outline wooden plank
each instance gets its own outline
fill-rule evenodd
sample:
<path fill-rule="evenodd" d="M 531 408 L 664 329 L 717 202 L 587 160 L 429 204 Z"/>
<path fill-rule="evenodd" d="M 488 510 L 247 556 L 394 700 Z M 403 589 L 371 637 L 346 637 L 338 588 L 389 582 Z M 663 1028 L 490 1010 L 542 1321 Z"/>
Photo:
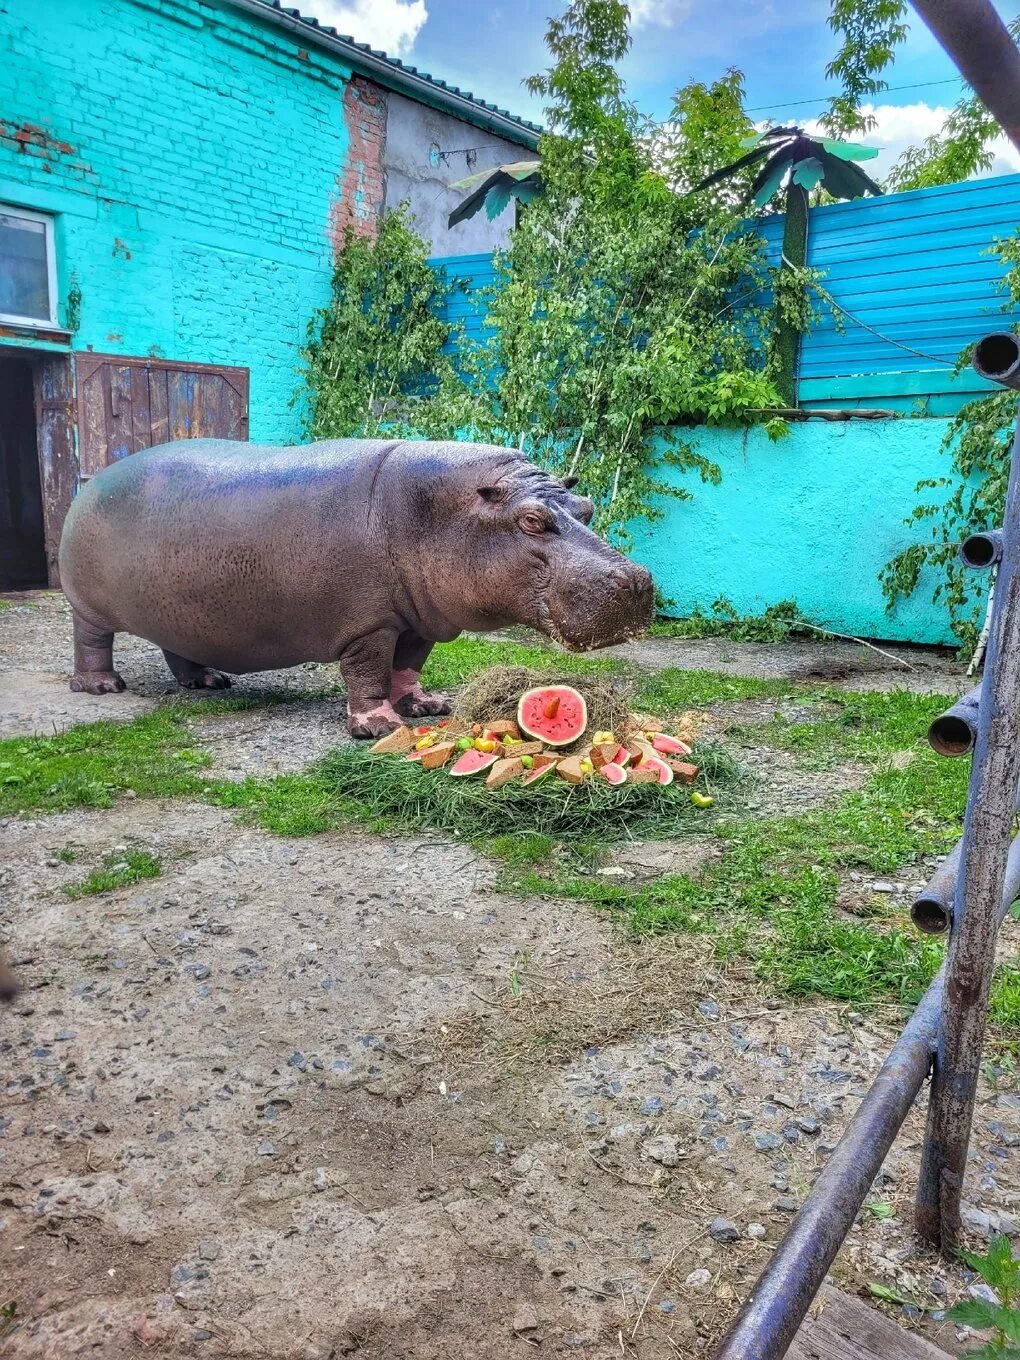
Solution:
<path fill-rule="evenodd" d="M 104 384 L 107 402 L 107 439 L 106 458 L 107 464 L 128 456 L 134 451 L 132 400 L 132 375 L 130 366 L 122 363 L 107 365 L 104 370 Z"/>
<path fill-rule="evenodd" d="M 952 1360 L 948 1354 L 921 1337 L 907 1331 L 861 1301 L 829 1286 L 823 1286 L 787 1354 L 787 1360 Z"/>
<path fill-rule="evenodd" d="M 132 366 L 130 370 L 132 427 L 131 432 L 131 452 L 134 453 L 152 446 L 152 440 L 148 366 Z"/>
<path fill-rule="evenodd" d="M 40 357 L 34 367 L 34 383 L 48 581 L 51 588 L 59 588 L 58 552 L 63 523 L 78 485 L 78 465 L 75 453 L 74 428 L 75 419 L 74 376 L 69 355 L 52 354 Z"/>
<path fill-rule="evenodd" d="M 166 369 L 158 366 L 150 366 L 147 371 L 148 375 L 150 421 L 150 447 L 158 445 L 169 441 L 169 408 L 168 375 Z"/>

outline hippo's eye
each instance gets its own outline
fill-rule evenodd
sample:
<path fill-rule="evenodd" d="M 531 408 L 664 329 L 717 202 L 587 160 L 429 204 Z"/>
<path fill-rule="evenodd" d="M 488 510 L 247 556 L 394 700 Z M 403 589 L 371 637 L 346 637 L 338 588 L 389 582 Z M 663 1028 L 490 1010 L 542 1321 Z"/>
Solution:
<path fill-rule="evenodd" d="M 545 517 L 535 512 L 525 512 L 520 518 L 519 523 L 524 532 L 531 534 L 543 534 L 551 527 Z"/>

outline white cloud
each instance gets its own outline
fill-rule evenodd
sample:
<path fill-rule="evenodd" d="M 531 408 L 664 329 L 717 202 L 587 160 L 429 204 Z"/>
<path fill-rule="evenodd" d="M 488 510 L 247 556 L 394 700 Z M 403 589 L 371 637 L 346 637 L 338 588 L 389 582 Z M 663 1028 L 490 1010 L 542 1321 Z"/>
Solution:
<path fill-rule="evenodd" d="M 303 13 L 313 16 L 322 23 L 334 26 L 340 33 L 384 51 L 391 56 L 402 57 L 408 54 L 428 17 L 425 0 L 305 0 L 300 6 Z"/>
<path fill-rule="evenodd" d="M 940 131 L 950 111 L 947 107 L 920 102 L 906 105 L 868 104 L 862 106 L 864 112 L 874 117 L 875 127 L 853 139 L 881 149 L 874 161 L 864 163 L 863 168 L 875 178 L 882 179 L 907 147 L 919 145 L 928 137 Z M 1002 135 L 991 145 L 995 160 L 988 174 L 999 175 L 1020 171 L 1020 152 Z M 804 123 L 806 130 L 814 134 L 822 131 L 816 121 Z"/>
<path fill-rule="evenodd" d="M 693 0 L 629 0 L 632 27 L 636 29 L 645 25 L 656 25 L 662 27 L 670 27 L 675 23 L 688 17 L 693 7 Z"/>

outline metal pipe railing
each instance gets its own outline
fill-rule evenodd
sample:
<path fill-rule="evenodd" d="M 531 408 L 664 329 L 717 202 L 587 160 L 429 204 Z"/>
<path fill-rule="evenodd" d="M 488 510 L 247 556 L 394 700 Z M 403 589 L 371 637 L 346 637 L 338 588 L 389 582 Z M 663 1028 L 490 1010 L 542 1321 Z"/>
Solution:
<path fill-rule="evenodd" d="M 999 584 L 993 608 L 984 682 L 934 722 L 928 736 L 934 748 L 950 755 L 974 750 L 963 835 L 913 905 L 922 929 L 951 931 L 947 959 L 914 1012 L 790 1228 L 716 1352 L 716 1360 L 779 1360 L 786 1352 L 855 1219 L 877 1173 L 930 1069 L 934 1075 L 916 1209 L 917 1230 L 944 1249 L 954 1246 L 959 1232 L 960 1196 L 970 1134 L 998 928 L 1020 890 L 1020 836 L 1013 837 L 1020 764 L 1020 428 L 1014 441 L 1003 532 L 981 535 L 993 545 L 986 566 L 998 561 Z M 994 351 L 1011 375 L 1014 354 L 1020 389 L 1020 341 L 1012 349 L 1002 344 Z"/>
<path fill-rule="evenodd" d="M 1005 25 L 990 0 L 913 0 L 914 6 L 970 85 L 1000 124 L 1014 145 L 1020 148 L 1020 55 Z"/>

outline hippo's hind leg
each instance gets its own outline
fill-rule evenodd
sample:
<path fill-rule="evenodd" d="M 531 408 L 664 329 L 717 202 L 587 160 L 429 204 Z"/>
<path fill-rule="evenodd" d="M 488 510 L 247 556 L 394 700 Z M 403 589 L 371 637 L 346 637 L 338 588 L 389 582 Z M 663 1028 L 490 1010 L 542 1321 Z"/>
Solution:
<path fill-rule="evenodd" d="M 177 681 L 185 689 L 208 689 L 215 690 L 228 688 L 231 684 L 229 677 L 216 670 L 188 660 L 170 651 L 164 649 L 163 654 L 169 668 Z"/>
<path fill-rule="evenodd" d="M 396 711 L 404 717 L 411 718 L 447 714 L 452 710 L 449 697 L 441 693 L 424 691 L 420 683 L 420 673 L 434 645 L 412 632 L 404 632 L 398 639 L 394 656 L 390 698 Z"/>
<path fill-rule="evenodd" d="M 83 692 L 95 695 L 117 693 L 125 690 L 125 683 L 122 678 L 113 668 L 112 652 L 114 632 L 88 622 L 77 610 L 72 609 L 74 648 L 74 674 L 70 682 L 70 689 L 75 692 Z"/>

